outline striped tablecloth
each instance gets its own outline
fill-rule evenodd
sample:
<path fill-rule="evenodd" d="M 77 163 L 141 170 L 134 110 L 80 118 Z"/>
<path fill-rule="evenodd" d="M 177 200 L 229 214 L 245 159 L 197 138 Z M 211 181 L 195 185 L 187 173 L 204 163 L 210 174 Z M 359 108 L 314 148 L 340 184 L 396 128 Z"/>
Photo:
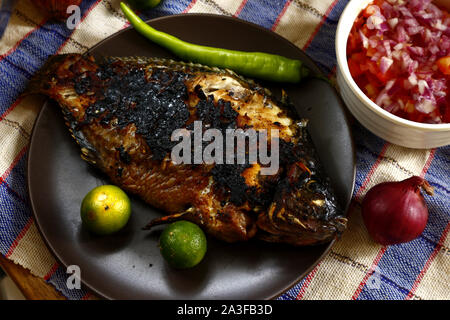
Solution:
<path fill-rule="evenodd" d="M 297 285 L 282 295 L 279 299 L 450 299 L 450 241 L 449 237 L 450 203 L 449 199 L 450 181 L 450 147 L 428 150 L 412 150 L 392 145 L 373 135 L 355 122 L 353 130 L 357 151 L 357 175 L 348 229 L 320 264 Z M 0 43 L 0 253 L 48 281 L 70 299 L 88 298 L 87 290 L 67 290 L 65 268 L 57 263 L 44 244 L 33 219 L 28 201 L 26 182 L 26 158 L 31 131 L 40 105 L 36 98 L 17 99 L 28 80 L 50 55 L 57 53 L 82 52 L 106 37 L 127 26 L 115 0 L 84 0 L 81 7 L 82 19 L 75 30 L 66 29 L 65 24 L 47 20 L 32 4 L 30 0 L 18 0 L 4 36 Z M 348 0 L 163 0 L 159 8 L 140 14 L 146 19 L 169 14 L 203 12 L 227 15 L 253 22 L 284 36 L 311 56 L 326 73 L 333 75 L 335 68 L 334 38 L 338 20 Z M 423 175 L 435 189 L 435 196 L 426 198 L 431 213 L 426 229 L 418 239 L 401 245 L 381 246 L 370 240 L 361 220 L 360 203 L 366 191 L 379 182 L 390 180 L 400 180 L 413 175 Z"/>

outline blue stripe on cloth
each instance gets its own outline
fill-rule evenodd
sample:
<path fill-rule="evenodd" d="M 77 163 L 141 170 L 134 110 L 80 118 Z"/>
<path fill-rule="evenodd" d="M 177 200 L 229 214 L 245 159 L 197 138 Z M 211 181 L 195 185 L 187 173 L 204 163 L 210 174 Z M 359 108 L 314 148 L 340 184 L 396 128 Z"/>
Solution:
<path fill-rule="evenodd" d="M 315 60 L 318 65 L 326 74 L 330 73 L 336 64 L 335 45 L 335 37 L 337 25 L 341 14 L 349 0 L 339 0 L 332 9 L 312 41 L 306 50 L 306 53 Z"/>
<path fill-rule="evenodd" d="M 28 203 L 28 194 L 26 176 L 26 162 L 27 154 L 25 153 L 19 160 L 10 173 L 6 178 L 5 176 L 3 183 L 15 193 L 15 197 L 21 199 L 24 203 Z"/>
<path fill-rule="evenodd" d="M 378 264 L 379 270 L 382 274 L 381 285 L 378 289 L 365 286 L 357 299 L 405 299 L 419 275 L 435 249 L 440 238 L 446 227 L 450 221 L 450 200 L 448 192 L 450 188 L 450 182 L 441 178 L 449 174 L 445 163 L 450 156 L 450 147 L 437 149 L 432 163 L 424 178 L 435 188 L 434 197 L 425 196 L 429 212 L 429 216 L 426 228 L 420 237 L 410 242 L 396 245 L 389 246 L 384 254 Z M 435 181 L 442 185 L 441 187 L 436 187 Z"/>
<path fill-rule="evenodd" d="M 301 288 L 306 280 L 307 275 L 302 280 L 290 289 L 283 294 L 278 297 L 277 300 L 295 300 L 297 297 L 299 293 Z"/>
<path fill-rule="evenodd" d="M 52 284 L 60 292 L 66 297 L 71 300 L 80 300 L 89 293 L 82 285 L 80 289 L 68 289 L 67 284 L 67 278 L 71 275 L 66 273 L 66 267 L 59 265 L 58 267 L 48 280 L 48 282 Z M 81 279 L 83 274 L 81 269 Z"/>
<path fill-rule="evenodd" d="M 14 241 L 26 225 L 31 215 L 31 211 L 26 197 L 24 197 L 24 189 L 27 186 L 23 179 L 24 175 L 25 165 L 24 166 L 26 155 L 24 155 L 21 160 L 11 171 L 8 178 L 0 184 L 0 247 L 0 251 L 2 255 L 6 255 Z M 24 182 L 23 187 L 18 188 L 16 191 L 14 187 L 22 181 Z M 7 182 L 15 181 L 16 177 L 18 181 L 11 185 Z"/>
<path fill-rule="evenodd" d="M 428 239 L 434 242 L 438 242 L 442 233 L 442 231 L 450 221 L 450 179 L 449 175 L 450 161 L 450 146 L 437 149 L 432 164 L 425 175 L 425 179 L 434 187 L 434 196 L 426 198 L 430 214 L 426 229 L 424 231 L 423 236 Z"/>
<path fill-rule="evenodd" d="M 248 0 L 242 10 L 239 14 L 239 18 L 244 20 L 249 21 L 264 27 L 270 29 L 276 21 L 277 18 L 283 9 L 287 1 L 288 0 Z"/>
<path fill-rule="evenodd" d="M 384 140 L 376 136 L 362 126 L 359 122 L 355 122 L 355 123 L 352 127 L 352 132 L 356 148 L 356 174 L 354 192 L 354 196 L 358 192 L 365 180 L 367 176 L 377 159 L 385 143 Z"/>
<path fill-rule="evenodd" d="M 381 283 L 379 287 L 365 286 L 358 297 L 358 299 L 404 299 L 408 293 L 427 260 L 433 251 L 435 246 L 422 238 L 419 238 L 410 242 L 402 244 L 389 246 L 382 257 L 378 264 L 379 271 L 381 275 Z M 368 279 L 367 283 L 371 282 Z"/>
<path fill-rule="evenodd" d="M 64 22 L 57 22 L 49 21 L 43 26 L 34 31 L 17 46 L 16 50 L 0 61 L 0 73 L 3 77 L 0 77 L 0 114 L 4 112 L 24 89 L 28 80 L 43 64 L 50 55 L 55 53 L 72 33 L 74 31 L 67 28 Z M 97 0 L 87 0 L 82 2 L 80 8 L 83 16 Z"/>

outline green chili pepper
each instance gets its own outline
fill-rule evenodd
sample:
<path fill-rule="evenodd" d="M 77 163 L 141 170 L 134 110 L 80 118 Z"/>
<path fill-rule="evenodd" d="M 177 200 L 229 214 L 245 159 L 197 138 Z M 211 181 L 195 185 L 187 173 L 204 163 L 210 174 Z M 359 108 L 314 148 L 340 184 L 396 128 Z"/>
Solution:
<path fill-rule="evenodd" d="M 258 78 L 271 81 L 296 83 L 309 74 L 309 70 L 304 66 L 300 60 L 295 60 L 272 54 L 257 52 L 246 52 L 217 48 L 193 44 L 186 42 L 166 33 L 157 30 L 151 27 L 143 21 L 127 6 L 121 1 L 121 9 L 129 21 L 137 31 L 147 38 L 170 51 L 182 59 L 210 66 L 230 69 L 240 74 L 250 77 Z"/>
<path fill-rule="evenodd" d="M 153 8 L 157 6 L 161 1 L 162 0 L 127 0 L 135 9 L 144 10 Z"/>

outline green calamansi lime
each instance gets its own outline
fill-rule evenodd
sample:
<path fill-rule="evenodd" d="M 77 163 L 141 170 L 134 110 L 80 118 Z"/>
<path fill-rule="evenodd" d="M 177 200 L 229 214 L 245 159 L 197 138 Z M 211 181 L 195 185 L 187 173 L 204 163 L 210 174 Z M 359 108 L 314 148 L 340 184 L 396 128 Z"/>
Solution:
<path fill-rule="evenodd" d="M 91 190 L 84 198 L 82 202 L 80 211 L 83 224 L 92 232 L 97 234 L 104 235 L 115 233 L 124 227 L 127 223 L 131 214 L 131 205 L 130 200 L 126 193 L 118 187 L 113 185 L 102 185 Z"/>
<path fill-rule="evenodd" d="M 159 243 L 161 254 L 172 267 L 181 269 L 190 268 L 198 264 L 203 258 L 207 249 L 207 243 L 205 235 L 201 228 L 191 222 L 185 221 L 178 221 L 169 225 L 162 233 L 160 237 Z"/>
<path fill-rule="evenodd" d="M 157 6 L 161 1 L 162 0 L 128 0 L 128 1 L 131 5 L 133 7 L 138 10 L 144 10 L 153 8 Z"/>

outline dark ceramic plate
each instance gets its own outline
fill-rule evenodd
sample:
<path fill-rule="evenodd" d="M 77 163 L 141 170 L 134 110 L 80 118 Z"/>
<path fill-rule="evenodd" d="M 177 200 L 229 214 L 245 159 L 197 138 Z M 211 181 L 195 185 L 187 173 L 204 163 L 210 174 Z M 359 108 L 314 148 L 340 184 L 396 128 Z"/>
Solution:
<path fill-rule="evenodd" d="M 32 206 L 38 226 L 48 246 L 63 265 L 80 265 L 82 282 L 102 297 L 114 299 L 267 299 L 277 297 L 304 277 L 319 261 L 333 243 L 310 247 L 297 247 L 253 241 L 247 243 L 229 244 L 209 238 L 207 254 L 201 264 L 189 270 L 174 270 L 165 263 L 160 254 L 157 243 L 162 227 L 151 232 L 141 231 L 141 227 L 153 218 L 161 216 L 161 212 L 132 197 L 133 214 L 127 227 L 115 236 L 99 237 L 91 235 L 82 227 L 79 213 L 81 201 L 86 193 L 94 187 L 109 182 L 106 178 L 80 158 L 79 149 L 66 128 L 60 111 L 54 103 L 50 102 L 44 105 L 35 125 L 28 157 L 28 182 Z M 324 165 L 334 184 L 341 205 L 347 209 L 353 190 L 355 168 L 354 149 L 349 126 L 342 103 L 335 91 L 326 82 L 319 80 L 309 80 L 297 85 L 284 85 L 300 115 L 310 119 L 310 131 Z M 163 17 L 152 20 L 150 24 L 158 29 L 195 43 L 241 50 L 269 52 L 303 60 L 308 66 L 318 72 L 317 68 L 303 52 L 286 40 L 272 32 L 250 23 L 223 16 L 196 14 Z M 89 51 L 96 56 L 102 55 L 123 56 L 132 55 L 174 57 L 163 49 L 149 42 L 132 29 L 125 29 L 103 41 Z M 269 83 L 263 83 L 277 94 L 280 87 Z"/>

